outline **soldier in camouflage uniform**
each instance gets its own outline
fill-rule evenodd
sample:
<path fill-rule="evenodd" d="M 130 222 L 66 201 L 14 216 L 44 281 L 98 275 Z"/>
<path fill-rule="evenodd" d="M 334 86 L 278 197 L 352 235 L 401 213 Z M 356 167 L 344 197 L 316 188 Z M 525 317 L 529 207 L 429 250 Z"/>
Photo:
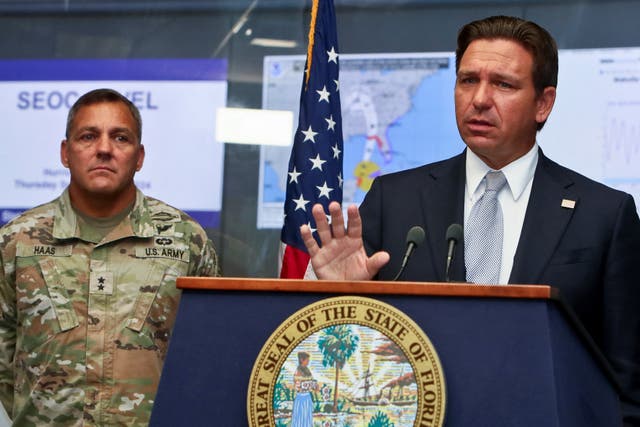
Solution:
<path fill-rule="evenodd" d="M 98 426 L 144 426 L 148 424 L 180 297 L 175 281 L 178 276 L 214 276 L 218 274 L 218 264 L 213 246 L 202 228 L 183 212 L 142 194 L 133 184 L 133 176 L 142 166 L 145 148 L 140 144 L 141 122 L 137 108 L 116 91 L 102 89 L 90 92 L 79 99 L 69 112 L 67 135 L 61 146 L 61 162 L 71 170 L 71 184 L 58 199 L 30 210 L 0 229 L 0 399 L 15 425 Z"/>

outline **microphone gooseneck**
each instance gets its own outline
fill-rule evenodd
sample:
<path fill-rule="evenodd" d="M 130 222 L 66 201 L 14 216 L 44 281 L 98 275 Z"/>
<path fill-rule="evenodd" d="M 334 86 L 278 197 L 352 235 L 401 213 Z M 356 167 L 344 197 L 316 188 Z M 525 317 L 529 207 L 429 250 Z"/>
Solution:
<path fill-rule="evenodd" d="M 449 272 L 451 264 L 453 260 L 455 248 L 459 241 L 463 240 L 463 229 L 461 225 L 455 223 L 450 225 L 447 229 L 446 234 L 446 238 L 448 245 L 447 257 L 446 261 L 445 274 L 445 278 L 447 282 L 450 282 Z"/>
<path fill-rule="evenodd" d="M 400 269 L 392 281 L 396 281 L 400 277 L 404 270 L 410 257 L 415 249 L 418 245 L 422 244 L 425 238 L 425 232 L 423 228 L 419 226 L 413 226 L 408 232 L 406 238 L 406 243 L 407 247 L 401 265 Z"/>

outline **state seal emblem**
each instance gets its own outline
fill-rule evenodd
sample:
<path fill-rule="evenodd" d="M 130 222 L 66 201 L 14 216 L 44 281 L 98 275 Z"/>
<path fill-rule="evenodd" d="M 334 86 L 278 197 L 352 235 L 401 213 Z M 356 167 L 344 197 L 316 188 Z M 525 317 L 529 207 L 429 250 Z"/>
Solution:
<path fill-rule="evenodd" d="M 439 359 L 431 342 L 419 326 L 403 313 L 390 305 L 371 298 L 352 296 L 341 296 L 322 300 L 298 310 L 281 324 L 264 345 L 255 362 L 249 384 L 247 408 L 250 427 L 345 427 L 349 426 L 392 427 L 412 426 L 417 427 L 443 426 L 446 398 L 444 376 Z"/>

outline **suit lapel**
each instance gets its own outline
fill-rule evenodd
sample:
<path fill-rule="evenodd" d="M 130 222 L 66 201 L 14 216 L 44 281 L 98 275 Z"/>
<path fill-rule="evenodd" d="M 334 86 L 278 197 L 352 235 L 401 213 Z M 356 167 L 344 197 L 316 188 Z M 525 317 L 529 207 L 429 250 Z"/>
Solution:
<path fill-rule="evenodd" d="M 509 283 L 538 283 L 573 214 L 574 208 L 563 207 L 563 200 L 578 202 L 578 197 L 572 190 L 573 182 L 561 172 L 558 166 L 547 158 L 540 149 L 540 154 L 533 181 L 532 188 L 517 249 L 514 258 L 514 262 Z"/>
<path fill-rule="evenodd" d="M 427 240 L 434 258 L 432 261 L 435 266 L 439 280 L 444 281 L 447 250 L 446 231 L 450 224 L 455 223 L 463 224 L 464 210 L 464 185 L 465 157 L 464 152 L 448 161 L 440 163 L 430 170 L 426 178 L 426 182 L 421 192 L 421 206 L 425 220 Z M 459 242 L 451 268 L 450 275 L 452 281 L 464 281 L 464 275 L 463 242 Z"/>

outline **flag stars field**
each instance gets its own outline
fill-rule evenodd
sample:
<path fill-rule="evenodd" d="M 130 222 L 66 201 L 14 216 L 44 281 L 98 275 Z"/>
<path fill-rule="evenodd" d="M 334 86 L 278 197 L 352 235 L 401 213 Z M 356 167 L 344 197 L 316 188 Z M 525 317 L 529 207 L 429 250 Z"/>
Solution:
<path fill-rule="evenodd" d="M 331 147 L 333 152 L 333 158 L 335 159 L 339 159 L 340 155 L 342 151 L 339 148 L 338 144 L 335 145 Z"/>
<path fill-rule="evenodd" d="M 328 103 L 330 102 L 329 99 L 330 93 L 327 91 L 326 86 L 323 86 L 322 90 L 318 90 L 316 91 L 320 96 L 318 102 L 325 101 Z"/>
<path fill-rule="evenodd" d="M 305 135 L 303 142 L 311 140 L 310 141 L 314 143 L 315 143 L 315 136 L 319 134 L 318 133 L 313 131 L 312 127 L 310 124 L 309 127 L 307 131 L 302 130 L 301 132 Z"/>
<path fill-rule="evenodd" d="M 329 115 L 331 116 L 329 118 L 325 118 L 325 122 L 326 121 L 328 125 L 327 130 L 330 130 L 335 131 L 335 127 L 336 123 L 333 119 L 333 115 Z"/>
<path fill-rule="evenodd" d="M 298 183 L 298 177 L 302 174 L 301 172 L 297 172 L 295 165 L 293 169 L 291 172 L 288 172 L 290 179 L 289 183 Z"/>
<path fill-rule="evenodd" d="M 330 51 L 327 51 L 328 58 L 328 62 L 333 62 L 337 64 L 337 62 L 339 55 L 335 50 L 336 49 L 332 46 Z"/>
<path fill-rule="evenodd" d="M 322 186 L 317 186 L 315 187 L 319 190 L 319 194 L 318 198 L 322 197 L 326 197 L 328 200 L 330 197 L 330 192 L 334 189 L 327 186 L 326 180 Z"/>
<path fill-rule="evenodd" d="M 309 158 L 309 161 L 311 161 L 313 165 L 311 169 L 311 170 L 315 169 L 319 169 L 321 171 L 323 170 L 322 167 L 323 164 L 327 162 L 326 161 L 321 159 L 320 156 L 320 154 L 317 154 L 315 158 Z"/>
<path fill-rule="evenodd" d="M 304 211 L 306 211 L 306 206 L 309 202 L 307 199 L 306 201 L 301 193 L 298 199 L 293 199 L 296 205 L 295 210 L 297 210 L 301 209 Z"/>

